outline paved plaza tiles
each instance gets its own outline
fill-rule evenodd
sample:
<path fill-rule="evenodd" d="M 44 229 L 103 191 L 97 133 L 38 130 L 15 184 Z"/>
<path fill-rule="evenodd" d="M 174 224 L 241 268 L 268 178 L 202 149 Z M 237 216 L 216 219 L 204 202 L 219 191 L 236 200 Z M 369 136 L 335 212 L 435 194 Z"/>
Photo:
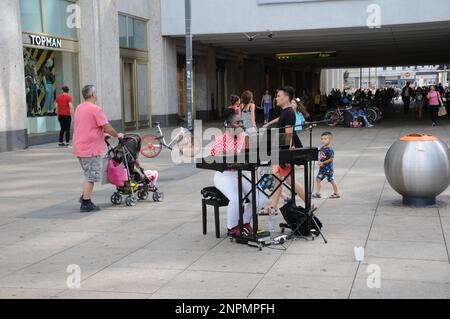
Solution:
<path fill-rule="evenodd" d="M 212 215 L 209 219 L 209 234 L 202 236 L 200 189 L 212 185 L 213 172 L 197 170 L 193 165 L 173 166 L 167 150 L 157 159 L 142 159 L 143 167 L 160 171 L 160 186 L 165 195 L 164 203 L 142 202 L 135 207 L 112 207 L 109 201 L 113 188 L 107 185 L 96 187 L 94 201 L 104 209 L 96 214 L 80 214 L 78 201 L 82 180 L 79 165 L 68 149 L 60 149 L 53 145 L 44 145 L 21 151 L 0 154 L 0 298 L 221 298 L 450 298 L 450 189 L 443 193 L 435 207 L 415 209 L 402 206 L 400 196 L 389 186 L 384 175 L 384 158 L 388 149 L 399 136 L 412 132 L 433 133 L 450 145 L 450 121 L 434 129 L 427 121 L 412 121 L 406 122 L 385 122 L 371 129 L 333 128 L 336 178 L 343 195 L 340 200 L 325 198 L 316 201 L 329 244 L 325 245 L 319 238 L 314 241 L 296 240 L 288 243 L 285 250 L 267 248 L 262 251 L 231 242 L 225 237 L 226 213 L 221 211 L 222 238 L 215 239 Z M 80 289 L 68 289 L 68 265 L 79 265 L 81 272 Z M 375 266 L 380 274 L 379 288 L 367 284 Z M 364 262 L 355 261 L 354 246 L 365 247 Z M 320 133 L 329 128 L 321 127 L 314 131 L 314 143 L 318 143 Z M 331 186 L 325 185 L 324 194 L 331 194 Z M 267 226 L 267 217 L 261 217 L 261 225 Z"/>

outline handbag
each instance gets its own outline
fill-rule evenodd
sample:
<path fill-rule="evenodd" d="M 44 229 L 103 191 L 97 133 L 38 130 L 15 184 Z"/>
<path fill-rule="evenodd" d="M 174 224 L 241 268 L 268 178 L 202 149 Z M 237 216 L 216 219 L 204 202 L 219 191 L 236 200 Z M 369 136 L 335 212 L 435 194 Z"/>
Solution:
<path fill-rule="evenodd" d="M 350 122 L 350 127 L 353 128 L 362 128 L 363 125 L 361 120 L 358 118 L 354 118 L 353 121 Z"/>
<path fill-rule="evenodd" d="M 441 117 L 442 117 L 447 115 L 447 111 L 445 106 L 441 104 L 441 105 L 438 112 L 438 116 Z"/>
<path fill-rule="evenodd" d="M 108 164 L 108 179 L 109 183 L 118 187 L 122 187 L 124 186 L 126 181 L 128 181 L 128 172 L 123 163 L 117 163 L 113 160 L 110 160 Z"/>

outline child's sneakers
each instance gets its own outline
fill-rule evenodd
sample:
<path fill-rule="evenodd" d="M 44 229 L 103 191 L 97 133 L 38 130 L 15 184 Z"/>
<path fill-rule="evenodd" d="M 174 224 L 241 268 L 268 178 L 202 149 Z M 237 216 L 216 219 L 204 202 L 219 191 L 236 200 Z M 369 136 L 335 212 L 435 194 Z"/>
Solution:
<path fill-rule="evenodd" d="M 318 199 L 322 198 L 322 195 L 319 193 L 316 193 L 312 194 L 312 197 L 316 199 Z"/>

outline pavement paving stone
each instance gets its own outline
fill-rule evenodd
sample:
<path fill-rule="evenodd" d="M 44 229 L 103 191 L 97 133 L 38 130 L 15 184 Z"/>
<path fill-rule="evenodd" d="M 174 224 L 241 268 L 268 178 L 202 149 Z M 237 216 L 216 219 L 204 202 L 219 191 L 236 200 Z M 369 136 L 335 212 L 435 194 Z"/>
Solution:
<path fill-rule="evenodd" d="M 433 128 L 424 122 L 387 122 L 368 130 L 345 129 L 340 127 L 324 128 L 334 133 L 335 165 L 336 179 L 342 192 L 342 199 L 329 199 L 332 189 L 328 183 L 323 183 L 323 199 L 313 201 L 320 207 L 316 214 L 324 224 L 323 232 L 330 243 L 325 244 L 320 237 L 311 242 L 299 238 L 282 246 L 269 247 L 260 252 L 254 248 L 230 242 L 226 237 L 226 208 L 220 209 L 221 238 L 215 238 L 213 213 L 210 207 L 208 214 L 208 234 L 204 237 L 201 226 L 201 188 L 213 185 L 214 172 L 197 170 L 194 164 L 173 165 L 170 152 L 163 151 L 157 159 L 140 158 L 141 164 L 146 169 L 159 170 L 160 176 L 159 189 L 166 195 L 163 202 L 144 201 L 133 207 L 113 206 L 109 200 L 115 189 L 110 185 L 96 185 L 93 199 L 103 210 L 94 214 L 80 214 L 78 200 L 83 179 L 78 163 L 69 150 L 58 148 L 55 144 L 35 146 L 25 151 L 0 153 L 0 281 L 0 298 L 36 298 L 87 299 L 204 298 L 222 299 L 239 298 L 450 298 L 450 187 L 438 197 L 437 205 L 425 208 L 403 207 L 402 199 L 387 182 L 384 173 L 384 159 L 386 152 L 399 136 L 416 131 L 435 134 L 450 144 L 449 124 Z M 67 280 L 71 274 L 66 271 L 69 265 L 78 265 L 81 270 L 81 289 L 68 289 Z M 377 265 L 381 271 L 381 289 L 369 289 L 367 282 L 369 265 Z M 361 264 L 355 260 L 354 249 L 365 246 L 365 260 Z M 319 146 L 321 129 L 314 130 L 313 143 Z M 260 217 L 260 228 L 267 228 L 268 217 Z M 302 171 L 298 169 L 299 182 L 303 177 Z M 284 222 L 280 213 L 276 221 Z"/>

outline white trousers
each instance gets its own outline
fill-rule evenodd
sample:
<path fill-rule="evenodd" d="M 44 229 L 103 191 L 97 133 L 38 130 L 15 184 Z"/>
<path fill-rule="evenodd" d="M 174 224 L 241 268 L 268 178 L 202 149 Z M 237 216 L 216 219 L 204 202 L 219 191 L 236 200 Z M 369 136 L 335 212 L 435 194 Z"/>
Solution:
<path fill-rule="evenodd" d="M 239 207 L 238 184 L 238 172 L 227 171 L 225 172 L 216 172 L 214 179 L 214 186 L 218 189 L 229 199 L 229 205 L 227 209 L 227 226 L 229 230 L 235 227 L 239 224 Z M 248 204 L 245 204 L 243 224 L 251 223 L 252 217 L 252 203 Z M 261 209 L 268 199 L 258 191 L 256 196 L 257 202 L 257 210 Z M 243 196 L 250 192 L 252 187 L 251 183 L 244 178 L 243 179 Z M 251 176 L 249 172 L 244 172 L 243 175 L 250 179 Z M 249 200 L 252 201 L 252 194 L 249 195 Z"/>

